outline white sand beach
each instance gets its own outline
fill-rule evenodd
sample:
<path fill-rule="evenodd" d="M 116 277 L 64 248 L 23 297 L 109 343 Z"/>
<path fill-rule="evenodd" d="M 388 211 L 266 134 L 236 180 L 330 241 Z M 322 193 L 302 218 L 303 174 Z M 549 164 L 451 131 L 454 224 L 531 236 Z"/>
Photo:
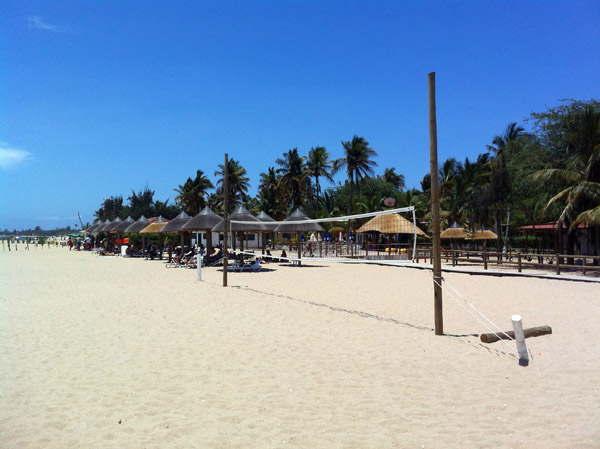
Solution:
<path fill-rule="evenodd" d="M 445 279 L 496 324 L 510 331 L 512 314 L 521 314 L 525 327 L 551 325 L 554 334 L 526 340 L 533 357 L 528 367 L 520 367 L 512 344 L 481 344 L 477 334 L 488 331 L 447 296 L 444 300 L 445 337 L 433 335 L 433 286 L 429 271 L 376 265 L 305 263 L 303 267 L 269 264 L 261 272 L 229 273 L 229 288 L 221 287 L 222 272 L 216 268 L 203 269 L 203 281 L 196 281 L 196 270 L 166 269 L 163 262 L 96 255 L 59 248 L 0 251 L 0 374 L 0 448 L 348 448 L 600 448 L 600 284 L 556 280 L 447 273 Z"/>

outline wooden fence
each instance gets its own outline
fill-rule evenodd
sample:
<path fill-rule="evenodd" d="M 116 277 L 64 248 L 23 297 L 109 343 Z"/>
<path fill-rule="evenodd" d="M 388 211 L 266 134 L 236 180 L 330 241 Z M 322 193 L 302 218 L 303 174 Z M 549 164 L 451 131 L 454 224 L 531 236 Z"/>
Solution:
<path fill-rule="evenodd" d="M 442 250 L 442 261 L 455 267 L 461 264 L 482 264 L 485 271 L 491 265 L 515 268 L 518 272 L 522 272 L 523 268 L 553 270 L 558 276 L 561 272 L 582 272 L 583 276 L 589 273 L 600 274 L 600 256 L 582 255 L 570 255 L 555 253 L 529 253 L 510 251 L 506 253 L 499 251 L 492 251 L 485 249 L 478 251 L 456 249 L 454 250 Z M 418 263 L 422 261 L 432 263 L 432 254 L 430 248 L 417 248 L 414 261 Z"/>

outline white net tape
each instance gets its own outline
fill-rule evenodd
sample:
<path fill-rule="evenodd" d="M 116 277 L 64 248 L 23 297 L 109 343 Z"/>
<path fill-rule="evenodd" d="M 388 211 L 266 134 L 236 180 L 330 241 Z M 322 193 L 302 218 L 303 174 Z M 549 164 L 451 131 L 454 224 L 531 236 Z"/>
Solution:
<path fill-rule="evenodd" d="M 376 261 L 413 262 L 416 250 L 417 234 L 425 235 L 417 228 L 414 207 L 405 207 L 382 211 L 355 215 L 315 219 L 289 220 L 278 222 L 266 222 L 262 231 L 256 231 L 256 222 L 229 219 L 229 231 L 231 236 L 235 232 L 237 240 L 235 246 L 236 251 L 268 250 L 269 254 L 260 255 L 274 261 L 285 261 L 294 262 L 302 260 L 341 262 L 353 261 L 357 262 Z M 230 239 L 230 249 L 234 246 Z M 248 235 L 253 237 L 248 241 Z"/>

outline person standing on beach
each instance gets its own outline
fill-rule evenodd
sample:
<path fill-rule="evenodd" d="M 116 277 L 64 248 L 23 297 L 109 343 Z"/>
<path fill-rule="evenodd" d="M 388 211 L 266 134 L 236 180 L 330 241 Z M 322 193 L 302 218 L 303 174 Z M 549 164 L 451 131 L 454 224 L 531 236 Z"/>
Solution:
<path fill-rule="evenodd" d="M 70 236 L 67 243 L 68 247 L 69 245 L 69 250 L 71 251 L 73 246 L 73 242 Z"/>

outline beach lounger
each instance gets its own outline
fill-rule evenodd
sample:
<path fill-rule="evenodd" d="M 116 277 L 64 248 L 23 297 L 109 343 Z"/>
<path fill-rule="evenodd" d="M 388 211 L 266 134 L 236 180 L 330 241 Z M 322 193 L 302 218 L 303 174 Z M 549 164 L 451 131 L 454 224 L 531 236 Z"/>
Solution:
<path fill-rule="evenodd" d="M 238 272 L 247 271 L 259 272 L 262 268 L 260 264 L 260 260 L 259 259 L 255 259 L 253 263 L 249 264 L 242 264 L 237 266 L 233 265 L 233 270 Z"/>

